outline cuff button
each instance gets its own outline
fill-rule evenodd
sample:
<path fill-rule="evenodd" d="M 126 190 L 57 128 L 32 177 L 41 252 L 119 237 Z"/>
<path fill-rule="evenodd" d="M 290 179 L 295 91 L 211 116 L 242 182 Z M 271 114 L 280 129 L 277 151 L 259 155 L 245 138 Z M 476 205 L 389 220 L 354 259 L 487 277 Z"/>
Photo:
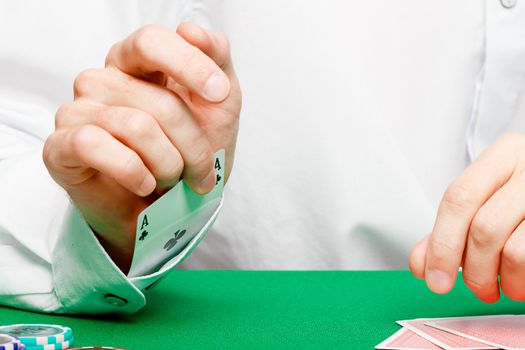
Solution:
<path fill-rule="evenodd" d="M 125 299 L 120 297 L 113 294 L 106 294 L 104 298 L 107 303 L 114 306 L 118 307 L 122 307 L 126 305 L 127 305 L 128 301 Z"/>

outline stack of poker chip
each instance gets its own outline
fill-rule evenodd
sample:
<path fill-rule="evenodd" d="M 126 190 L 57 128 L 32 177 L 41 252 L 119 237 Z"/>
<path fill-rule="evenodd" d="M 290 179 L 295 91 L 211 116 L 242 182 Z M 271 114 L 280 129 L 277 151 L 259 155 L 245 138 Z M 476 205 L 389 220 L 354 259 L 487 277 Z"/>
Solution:
<path fill-rule="evenodd" d="M 88 347 L 70 348 L 70 350 L 128 350 L 123 348 L 118 348 L 101 346 L 88 346 Z"/>
<path fill-rule="evenodd" d="M 17 324 L 6 326 L 0 326 L 0 350 L 58 350 L 69 349 L 73 344 L 73 333 L 71 328 L 57 325 L 35 324 Z M 15 340 L 10 344 L 4 345 L 1 338 L 5 338 L 6 342 L 10 339 Z"/>

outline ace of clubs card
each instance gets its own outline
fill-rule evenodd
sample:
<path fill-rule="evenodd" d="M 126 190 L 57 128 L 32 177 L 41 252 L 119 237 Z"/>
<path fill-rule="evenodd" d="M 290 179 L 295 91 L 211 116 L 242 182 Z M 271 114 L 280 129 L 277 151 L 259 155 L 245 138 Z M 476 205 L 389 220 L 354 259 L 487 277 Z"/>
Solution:
<path fill-rule="evenodd" d="M 132 264 L 127 277 L 134 277 L 147 274 L 160 267 L 173 258 L 198 234 L 217 210 L 222 199 L 224 184 L 224 165 L 225 153 L 222 149 L 215 154 L 214 165 L 216 176 L 216 183 L 212 191 L 204 195 L 200 195 L 192 191 L 183 179 L 176 185 L 139 214 L 137 221 L 136 232 L 135 249 Z"/>

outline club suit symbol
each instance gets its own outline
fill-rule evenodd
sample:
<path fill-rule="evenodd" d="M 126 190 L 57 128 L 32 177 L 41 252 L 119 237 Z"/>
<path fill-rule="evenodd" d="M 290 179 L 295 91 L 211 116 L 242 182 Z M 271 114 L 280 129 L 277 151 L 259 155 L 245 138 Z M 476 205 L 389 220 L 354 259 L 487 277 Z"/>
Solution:
<path fill-rule="evenodd" d="M 168 240 L 166 244 L 164 245 L 164 249 L 168 251 L 172 249 L 175 246 L 179 239 L 183 237 L 186 232 L 186 229 L 182 229 L 184 230 L 178 230 L 174 233 L 174 237 Z"/>
<path fill-rule="evenodd" d="M 149 233 L 147 233 L 149 232 L 145 230 L 141 232 L 141 236 L 139 238 L 140 241 L 143 241 Z"/>

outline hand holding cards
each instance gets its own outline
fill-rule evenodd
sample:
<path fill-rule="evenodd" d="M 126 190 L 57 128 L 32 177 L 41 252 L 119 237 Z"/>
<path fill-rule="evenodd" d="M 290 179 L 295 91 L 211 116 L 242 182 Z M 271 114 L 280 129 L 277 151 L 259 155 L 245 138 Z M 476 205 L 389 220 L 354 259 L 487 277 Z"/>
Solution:
<path fill-rule="evenodd" d="M 104 67 L 85 70 L 76 77 L 74 84 L 75 101 L 64 104 L 58 109 L 55 120 L 56 129 L 45 142 L 43 158 L 51 176 L 64 189 L 111 259 L 125 274 L 129 271 L 134 251 L 133 235 L 135 231 L 137 215 L 157 198 L 152 192 L 172 187 L 181 178 L 198 193 L 208 193 L 214 186 L 212 161 L 214 151 L 224 149 L 227 156 L 224 177 L 228 178 L 233 162 L 242 97 L 238 80 L 233 69 L 228 41 L 222 34 L 185 22 L 175 30 L 157 25 L 145 26 L 113 45 L 106 58 Z M 188 233 L 181 231 L 173 236 L 175 244 L 171 250 L 176 249 Z"/>
<path fill-rule="evenodd" d="M 131 267 L 128 276 L 135 277 L 153 272 L 177 255 L 203 228 L 218 210 L 223 196 L 224 180 L 224 166 L 225 152 L 221 150 L 215 154 L 214 168 L 216 181 L 213 190 L 205 195 L 196 194 L 183 180 L 143 211 L 138 217 L 136 231 L 135 250 Z"/>

